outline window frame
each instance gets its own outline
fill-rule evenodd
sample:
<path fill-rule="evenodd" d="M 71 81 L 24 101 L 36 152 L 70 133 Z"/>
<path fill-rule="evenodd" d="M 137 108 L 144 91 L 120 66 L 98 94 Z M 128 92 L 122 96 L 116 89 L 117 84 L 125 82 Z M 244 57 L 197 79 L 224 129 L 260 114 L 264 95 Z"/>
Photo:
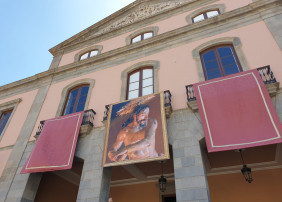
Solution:
<path fill-rule="evenodd" d="M 0 104 L 0 117 L 2 117 L 2 115 L 5 111 L 6 112 L 10 110 L 12 111 L 10 116 L 2 131 L 2 133 L 0 135 L 0 142 L 3 137 L 5 133 L 6 129 L 7 129 L 14 114 L 18 106 L 18 104 L 23 100 L 20 98 L 18 98 L 13 100 Z"/>
<path fill-rule="evenodd" d="M 145 66 L 141 67 L 129 73 L 128 74 L 127 82 L 126 95 L 126 99 L 128 99 L 129 91 L 129 80 L 131 79 L 129 79 L 131 75 L 135 74 L 136 72 L 140 72 L 139 77 L 139 88 L 138 97 L 142 97 L 143 96 L 142 94 L 143 86 L 142 88 L 143 84 L 143 71 L 144 69 L 148 69 L 152 70 L 152 81 L 153 79 L 152 85 L 153 89 L 153 93 L 155 93 L 154 84 L 154 70 L 153 66 Z M 136 98 L 131 98 L 134 99 Z"/>
<path fill-rule="evenodd" d="M 70 113 L 69 114 L 76 113 L 77 105 L 78 107 L 78 102 L 80 98 L 80 96 L 79 96 L 82 89 L 82 87 L 86 87 L 87 85 L 88 89 L 87 95 L 88 97 L 89 88 L 90 90 L 90 85 L 88 84 L 83 84 L 79 85 L 69 90 L 67 95 L 66 98 L 65 104 L 62 112 L 62 116 L 67 115 L 69 115 L 64 113 L 66 112 L 65 111 L 68 104 L 70 93 L 77 89 L 79 89 L 79 90 L 76 97 L 73 111 Z M 84 107 L 85 108 L 86 101 L 85 100 Z"/>
<path fill-rule="evenodd" d="M 82 49 L 82 50 L 75 54 L 74 58 L 74 62 L 78 62 L 83 61 L 89 59 L 89 57 L 85 59 L 81 60 L 80 61 L 80 57 L 84 54 L 88 52 L 90 52 L 94 50 L 97 50 L 98 52 L 96 56 L 90 57 L 91 58 L 97 57 L 100 53 L 101 55 L 101 52 L 103 48 L 103 46 L 101 45 L 94 45 L 90 46 L 86 48 Z"/>
<path fill-rule="evenodd" d="M 218 63 L 219 69 L 221 76 L 221 77 L 226 76 L 221 60 L 221 56 L 220 58 L 218 51 L 216 50 L 221 47 L 230 47 L 233 52 L 234 57 L 240 73 L 241 72 L 243 71 L 243 70 L 239 60 L 236 52 L 232 44 L 219 44 L 221 45 L 216 45 L 209 48 L 205 49 L 204 50 L 200 52 L 200 56 L 203 70 L 205 79 L 206 80 L 211 80 L 209 79 L 208 79 L 207 72 L 205 66 L 205 64 L 203 58 L 203 54 L 208 52 L 212 50 L 215 50 L 215 54 L 217 63 Z M 217 78 L 219 78 L 218 76 Z"/>
<path fill-rule="evenodd" d="M 9 109 L 8 109 L 2 112 L 1 111 L 0 118 L 0 139 L 2 135 L 6 126 L 9 121 L 9 120 L 11 117 L 13 110 L 13 108 Z M 2 127 L 1 129 L 1 119 L 5 114 L 9 113 L 10 113 L 9 117 L 6 121 L 6 122 Z"/>
<path fill-rule="evenodd" d="M 152 26 L 154 27 L 146 27 L 136 31 L 128 35 L 125 39 L 126 46 L 127 45 L 132 45 L 132 40 L 134 38 L 143 33 L 147 33 L 152 32 L 153 34 L 154 35 L 150 38 L 152 38 L 158 34 L 159 28 L 156 26 Z M 134 44 L 138 43 L 136 42 L 137 43 L 133 43 Z"/>
<path fill-rule="evenodd" d="M 84 79 L 81 79 L 71 83 L 66 86 L 62 89 L 61 98 L 57 109 L 56 116 L 57 117 L 62 116 L 63 113 L 64 115 L 65 106 L 67 105 L 66 101 L 67 102 L 69 94 L 70 91 L 76 87 L 84 84 L 89 85 L 89 88 L 85 104 L 84 108 L 84 112 L 87 108 L 88 110 L 88 107 L 91 95 L 95 84 L 95 80 L 93 79 L 88 78 Z"/>
<path fill-rule="evenodd" d="M 145 40 L 147 39 L 144 39 L 144 35 L 148 33 L 152 33 L 152 37 L 149 38 L 155 37 L 154 36 L 154 32 L 152 31 L 146 31 L 148 32 L 144 32 L 135 36 L 131 38 L 131 44 L 134 44 L 142 41 Z M 141 40 L 133 43 L 133 40 L 138 37 L 141 36 Z"/>
<path fill-rule="evenodd" d="M 99 54 L 99 50 L 98 49 L 94 49 L 83 53 L 79 56 L 79 61 L 85 60 L 90 58 L 93 57 L 97 56 Z M 97 54 L 93 56 L 90 56 L 90 55 L 92 51 L 97 51 Z M 87 58 L 83 59 L 80 58 L 84 55 L 87 54 Z"/>
<path fill-rule="evenodd" d="M 214 9 L 206 10 L 192 17 L 192 23 L 195 23 L 203 21 L 207 19 L 209 19 L 217 16 L 221 14 L 220 11 L 220 9 L 218 8 L 216 9 Z M 212 17 L 208 17 L 207 14 L 208 12 L 212 12 L 210 11 L 218 11 L 218 15 Z M 205 19 L 195 22 L 194 19 L 199 16 L 203 14 L 204 18 Z"/>

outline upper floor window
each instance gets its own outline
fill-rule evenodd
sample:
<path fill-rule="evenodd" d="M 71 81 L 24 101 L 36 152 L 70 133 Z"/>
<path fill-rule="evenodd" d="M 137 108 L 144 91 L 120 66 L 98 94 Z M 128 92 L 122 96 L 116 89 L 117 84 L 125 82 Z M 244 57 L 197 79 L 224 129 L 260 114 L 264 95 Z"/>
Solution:
<path fill-rule="evenodd" d="M 131 99 L 136 98 L 142 96 L 148 95 L 154 93 L 153 68 L 151 67 L 143 67 L 134 71 L 128 75 L 127 95 L 127 99 Z"/>
<path fill-rule="evenodd" d="M 12 113 L 13 109 L 11 109 L 6 111 L 5 111 L 1 113 L 0 118 L 0 138 L 1 136 L 3 131 Z"/>
<path fill-rule="evenodd" d="M 67 98 L 67 100 L 65 104 L 64 111 L 63 115 L 65 115 L 77 112 L 83 111 L 84 109 L 88 93 L 89 87 L 89 85 L 81 85 L 79 86 L 78 86 L 69 91 Z"/>
<path fill-rule="evenodd" d="M 206 80 L 212 79 L 236 73 L 242 71 L 241 67 L 234 49 L 233 46 L 229 45 L 221 45 L 219 46 L 213 47 L 206 50 L 200 53 L 201 57 L 202 64 Z"/>
<path fill-rule="evenodd" d="M 146 39 L 153 37 L 153 32 L 145 32 L 147 33 L 143 33 L 132 38 L 131 41 L 132 44 Z"/>
<path fill-rule="evenodd" d="M 218 10 L 214 10 L 206 11 L 192 18 L 192 22 L 195 23 L 201 21 L 205 19 L 211 18 L 220 14 L 219 10 L 217 9 Z"/>
<path fill-rule="evenodd" d="M 98 55 L 99 50 L 98 52 L 98 50 L 92 50 L 90 51 L 89 51 L 85 53 L 80 56 L 80 60 L 83 60 L 94 56 Z"/>

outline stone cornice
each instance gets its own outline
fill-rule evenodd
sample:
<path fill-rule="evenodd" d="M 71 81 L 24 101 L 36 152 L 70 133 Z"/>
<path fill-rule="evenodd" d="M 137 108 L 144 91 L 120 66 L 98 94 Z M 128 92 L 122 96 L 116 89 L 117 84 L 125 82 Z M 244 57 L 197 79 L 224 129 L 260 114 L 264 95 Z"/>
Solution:
<path fill-rule="evenodd" d="M 216 35 L 220 33 L 250 24 L 260 21 L 266 18 L 277 14 L 282 13 L 281 8 L 282 4 L 280 0 L 260 0 L 246 6 L 218 16 L 188 26 L 182 27 L 172 31 L 161 34 L 149 39 L 101 54 L 89 59 L 80 61 L 57 68 L 46 71 L 25 79 L 0 87 L 0 98 L 17 93 L 29 90 L 39 88 L 37 87 L 57 82 L 82 75 L 90 72 L 97 71 L 130 61 L 168 49 L 175 47 L 210 36 Z"/>
<path fill-rule="evenodd" d="M 219 0 L 190 0 L 158 1 L 154 1 L 143 0 L 139 1 L 136 1 L 120 10 L 84 30 L 54 47 L 49 50 L 50 53 L 55 56 L 58 51 L 69 49 L 73 50 L 83 43 L 88 45 L 100 42 L 107 39 L 115 37 L 123 33 L 134 30 L 138 27 L 143 27 L 147 25 L 151 24 L 161 19 L 165 19 L 182 12 L 186 12 L 190 10 L 196 9 L 197 7 L 204 6 L 208 4 L 212 3 Z M 141 9 L 146 8 L 147 5 L 158 5 L 164 3 L 169 4 L 176 4 L 170 7 L 161 9 L 157 8 L 158 12 L 153 12 L 149 15 L 139 19 L 132 20 L 128 19 L 129 23 L 120 24 L 120 25 L 116 27 L 112 27 L 120 18 L 124 17 L 123 14 L 125 13 L 129 16 L 132 14 L 127 12 L 134 12 L 134 9 Z"/>

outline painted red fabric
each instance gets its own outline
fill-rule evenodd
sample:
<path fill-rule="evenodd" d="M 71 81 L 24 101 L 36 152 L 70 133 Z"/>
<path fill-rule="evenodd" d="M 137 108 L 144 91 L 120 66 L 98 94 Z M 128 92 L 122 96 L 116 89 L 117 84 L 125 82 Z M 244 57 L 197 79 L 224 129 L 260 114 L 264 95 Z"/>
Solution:
<path fill-rule="evenodd" d="M 243 72 L 199 83 L 193 85 L 194 87 L 196 97 L 207 146 L 209 152 L 214 152 L 228 150 L 239 149 L 258 146 L 278 143 L 282 143 L 281 134 L 281 123 L 272 103 L 267 90 L 257 70 L 251 70 L 249 71 Z"/>
<path fill-rule="evenodd" d="M 26 173 L 43 172 L 50 171 L 71 169 L 78 136 L 83 117 L 84 112 L 80 112 L 72 114 L 51 119 L 45 121 L 42 131 L 37 141 L 35 146 L 23 168 L 21 174 Z"/>

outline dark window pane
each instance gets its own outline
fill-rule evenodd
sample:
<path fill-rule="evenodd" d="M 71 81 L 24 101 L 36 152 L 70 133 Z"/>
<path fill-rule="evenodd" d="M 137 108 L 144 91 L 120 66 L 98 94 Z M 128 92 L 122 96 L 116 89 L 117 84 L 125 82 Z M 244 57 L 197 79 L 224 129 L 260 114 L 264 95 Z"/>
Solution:
<path fill-rule="evenodd" d="M 13 111 L 7 111 L 9 112 L 4 112 L 1 117 L 0 122 L 0 136 L 1 136 L 4 129 L 9 119 L 12 112 Z"/>
<path fill-rule="evenodd" d="M 77 107 L 76 112 L 79 112 L 84 110 L 85 103 L 81 104 L 80 103 Z"/>
<path fill-rule="evenodd" d="M 234 65 L 231 65 L 224 67 L 225 75 L 229 75 L 232 74 L 240 72 L 239 71 L 238 66 L 236 64 L 232 64 Z"/>
<path fill-rule="evenodd" d="M 70 93 L 70 95 L 69 99 L 73 99 L 76 98 L 78 93 L 79 89 L 77 89 L 73 91 Z"/>
<path fill-rule="evenodd" d="M 223 58 L 221 58 L 222 65 L 225 66 L 236 63 L 235 59 L 233 55 L 228 56 Z"/>
<path fill-rule="evenodd" d="M 209 51 L 203 54 L 202 56 L 204 61 L 216 60 L 214 59 L 216 59 L 215 52 L 216 51 L 213 50 Z"/>
<path fill-rule="evenodd" d="M 79 99 L 78 104 L 82 104 L 81 103 L 85 104 L 87 96 L 81 96 Z"/>
<path fill-rule="evenodd" d="M 66 109 L 65 115 L 70 114 L 73 112 L 73 106 L 69 107 Z"/>
<path fill-rule="evenodd" d="M 212 79 L 216 78 L 221 77 L 221 73 L 220 73 L 219 69 L 215 69 L 213 70 L 207 71 L 207 77 L 208 79 Z"/>
<path fill-rule="evenodd" d="M 221 58 L 222 57 L 232 55 L 233 55 L 233 53 L 231 47 L 219 47 L 218 50 L 218 52 Z"/>
<path fill-rule="evenodd" d="M 83 95 L 87 95 L 88 94 L 89 86 L 84 86 L 83 88 L 82 86 L 81 93 L 79 94 Z"/>
<path fill-rule="evenodd" d="M 207 71 L 210 70 L 217 68 L 218 68 L 218 64 L 216 60 L 208 62 L 205 62 L 205 67 Z"/>

